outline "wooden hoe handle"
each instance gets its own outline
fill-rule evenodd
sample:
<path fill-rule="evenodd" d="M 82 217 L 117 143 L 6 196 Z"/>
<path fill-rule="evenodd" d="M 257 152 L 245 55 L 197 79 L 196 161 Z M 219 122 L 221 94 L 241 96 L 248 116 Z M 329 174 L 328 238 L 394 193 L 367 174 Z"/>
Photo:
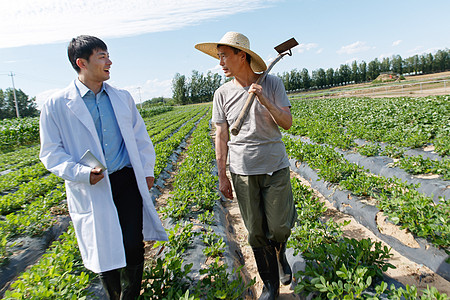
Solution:
<path fill-rule="evenodd" d="M 243 123 L 247 116 L 249 112 L 251 106 L 256 96 L 254 93 L 250 93 L 248 97 L 238 117 L 234 123 L 231 128 L 231 132 L 233 135 L 237 135 L 239 133 Z M 288 53 L 282 53 L 284 54 L 279 54 L 275 60 L 271 62 L 271 63 L 267 69 L 267 70 L 263 72 L 256 82 L 256 84 L 260 85 L 265 80 L 266 76 L 270 71 L 275 64 L 285 55 Z"/>
<path fill-rule="evenodd" d="M 266 76 L 271 70 L 274 65 L 285 55 L 292 55 L 291 47 L 292 48 L 298 45 L 298 42 L 294 39 L 296 38 L 292 38 L 273 48 L 279 53 L 277 57 L 271 62 L 266 71 L 264 71 L 258 79 L 256 84 L 260 85 L 265 80 Z M 254 100 L 256 95 L 252 92 L 248 97 L 246 102 L 243 107 L 237 119 L 232 126 L 231 131 L 232 135 L 237 135 L 241 128 L 243 123 L 249 112 L 251 106 Z"/>

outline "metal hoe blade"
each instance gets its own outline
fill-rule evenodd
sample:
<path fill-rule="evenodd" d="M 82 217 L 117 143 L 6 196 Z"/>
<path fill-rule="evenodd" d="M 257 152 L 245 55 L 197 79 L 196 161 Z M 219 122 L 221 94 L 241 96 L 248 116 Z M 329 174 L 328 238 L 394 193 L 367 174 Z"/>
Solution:
<path fill-rule="evenodd" d="M 296 38 L 292 38 L 275 47 L 273 48 L 280 54 L 289 50 L 290 54 L 292 48 L 298 45 L 298 42 L 294 39 Z"/>

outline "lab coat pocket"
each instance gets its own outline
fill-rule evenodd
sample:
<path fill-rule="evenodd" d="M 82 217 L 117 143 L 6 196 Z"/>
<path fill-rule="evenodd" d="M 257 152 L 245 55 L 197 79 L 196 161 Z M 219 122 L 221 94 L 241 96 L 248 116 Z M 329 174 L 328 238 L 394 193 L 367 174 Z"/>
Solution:
<path fill-rule="evenodd" d="M 90 184 L 75 182 L 69 182 L 66 184 L 66 188 L 68 204 L 69 212 L 79 214 L 88 214 L 92 212 L 92 208 L 91 197 L 90 188 L 91 190 Z"/>

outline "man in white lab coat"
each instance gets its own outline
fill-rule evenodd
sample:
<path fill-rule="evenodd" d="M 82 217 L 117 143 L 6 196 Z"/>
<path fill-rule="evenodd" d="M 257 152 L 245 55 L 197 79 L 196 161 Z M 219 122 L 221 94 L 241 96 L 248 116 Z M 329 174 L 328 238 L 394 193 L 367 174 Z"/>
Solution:
<path fill-rule="evenodd" d="M 104 82 L 110 78 L 111 62 L 106 44 L 98 38 L 90 36 L 80 36 L 71 40 L 68 49 L 69 59 L 79 77 L 63 90 L 51 96 L 43 106 L 40 119 L 40 129 L 41 147 L 40 158 L 47 169 L 65 180 L 69 211 L 75 230 L 84 265 L 93 272 L 100 273 L 100 277 L 109 299 L 134 299 L 139 295 L 143 271 L 144 247 L 143 240 L 167 240 L 167 236 L 156 211 L 149 193 L 154 181 L 155 152 L 144 123 L 136 108 L 134 100 L 127 91 L 114 88 Z M 88 149 L 105 166 L 106 170 L 81 164 L 80 159 Z"/>

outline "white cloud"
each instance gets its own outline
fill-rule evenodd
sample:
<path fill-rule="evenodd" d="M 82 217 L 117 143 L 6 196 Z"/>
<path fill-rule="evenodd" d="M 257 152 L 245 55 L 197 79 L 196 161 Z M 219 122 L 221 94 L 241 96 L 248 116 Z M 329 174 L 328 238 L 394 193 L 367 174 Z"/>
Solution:
<path fill-rule="evenodd" d="M 398 46 L 401 42 L 402 44 L 402 40 L 396 40 L 398 41 L 394 41 L 392 45 L 393 46 Z"/>
<path fill-rule="evenodd" d="M 134 99 L 136 103 L 144 102 L 145 101 L 156 97 L 160 97 L 171 98 L 172 96 L 172 79 L 163 80 L 157 79 L 149 79 L 144 84 L 140 85 L 135 85 L 129 86 L 122 88 L 130 92 Z"/>
<path fill-rule="evenodd" d="M 317 48 L 318 48 L 319 45 L 316 43 L 306 43 L 308 44 L 300 43 L 296 48 L 298 53 L 305 53 L 303 52 L 311 50 Z M 321 50 L 320 48 L 319 51 Z"/>
<path fill-rule="evenodd" d="M 95 1 L 83 0 L 15 0 L 11 1 L 0 1 L 0 12 L 3 12 L 0 21 L 0 48 L 18 47 L 26 45 L 62 42 L 80 34 L 88 34 L 98 36 L 102 38 L 127 36 L 172 30 L 199 23 L 203 21 L 220 17 L 254 10 L 269 6 L 277 0 L 230 0 L 226 4 L 221 0 L 184 0 L 172 1 L 150 0 L 99 0 Z"/>
<path fill-rule="evenodd" d="M 358 53 L 369 50 L 370 48 L 371 47 L 367 46 L 365 42 L 358 41 L 354 43 L 346 46 L 342 46 L 340 50 L 337 51 L 338 54 L 353 54 Z"/>

